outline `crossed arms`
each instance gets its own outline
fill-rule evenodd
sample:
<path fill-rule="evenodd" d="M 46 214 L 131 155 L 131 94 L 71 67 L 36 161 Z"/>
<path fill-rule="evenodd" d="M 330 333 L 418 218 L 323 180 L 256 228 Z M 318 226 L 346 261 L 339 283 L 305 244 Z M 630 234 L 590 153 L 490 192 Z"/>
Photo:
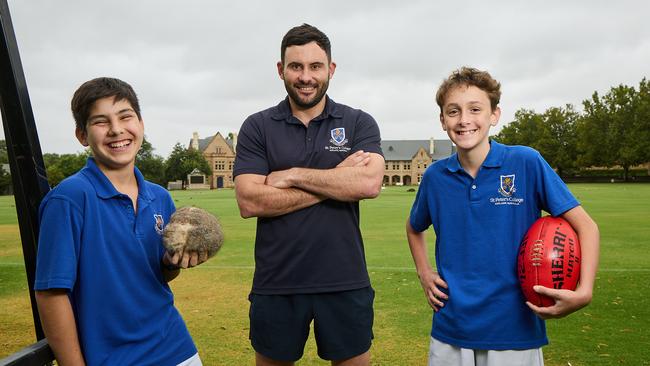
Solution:
<path fill-rule="evenodd" d="M 289 213 L 318 203 L 326 199 L 351 202 L 367 198 L 373 198 L 379 195 L 384 172 L 384 159 L 380 154 L 357 151 L 349 156 L 334 168 L 327 169 L 292 168 L 285 170 L 272 172 L 268 175 L 248 174 L 239 175 L 235 179 L 235 190 L 241 216 L 245 218 L 254 217 L 273 217 Z"/>

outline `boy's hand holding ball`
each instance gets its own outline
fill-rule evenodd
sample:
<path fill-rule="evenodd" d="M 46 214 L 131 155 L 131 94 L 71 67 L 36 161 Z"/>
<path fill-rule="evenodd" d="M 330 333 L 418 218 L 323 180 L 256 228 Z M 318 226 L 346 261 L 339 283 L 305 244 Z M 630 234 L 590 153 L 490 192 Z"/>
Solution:
<path fill-rule="evenodd" d="M 181 207 L 172 215 L 168 224 L 165 228 L 163 234 L 163 243 L 167 251 L 163 259 L 163 264 L 184 268 L 193 267 L 204 262 L 216 254 L 223 244 L 223 234 L 221 226 L 215 216 L 204 210 L 196 207 Z"/>

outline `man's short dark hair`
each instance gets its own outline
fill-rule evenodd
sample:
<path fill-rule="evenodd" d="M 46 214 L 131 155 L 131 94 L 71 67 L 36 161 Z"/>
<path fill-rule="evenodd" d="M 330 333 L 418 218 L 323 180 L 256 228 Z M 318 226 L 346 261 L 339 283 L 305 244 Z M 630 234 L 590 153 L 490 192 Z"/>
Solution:
<path fill-rule="evenodd" d="M 311 42 L 316 42 L 320 48 L 324 50 L 329 61 L 331 61 L 331 46 L 329 38 L 321 31 L 317 28 L 305 23 L 289 30 L 284 37 L 281 44 L 281 61 L 284 63 L 285 52 L 288 47 L 293 46 L 299 46 L 307 44 Z"/>
<path fill-rule="evenodd" d="M 139 102 L 136 94 L 132 87 L 127 83 L 119 79 L 106 77 L 100 77 L 84 82 L 76 91 L 73 96 L 71 103 L 71 110 L 76 123 L 76 127 L 85 133 L 86 126 L 92 106 L 97 100 L 108 97 L 114 97 L 115 101 L 119 101 L 124 100 L 128 101 L 138 117 L 141 121 L 141 116 Z"/>

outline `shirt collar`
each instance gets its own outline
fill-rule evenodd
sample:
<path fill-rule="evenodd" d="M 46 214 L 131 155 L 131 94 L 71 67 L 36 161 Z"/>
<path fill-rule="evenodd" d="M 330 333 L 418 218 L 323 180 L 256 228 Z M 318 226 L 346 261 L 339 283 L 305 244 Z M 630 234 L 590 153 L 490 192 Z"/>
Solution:
<path fill-rule="evenodd" d="M 290 105 L 288 95 L 284 100 L 279 103 L 271 115 L 271 118 L 275 120 L 281 121 L 283 120 L 289 123 L 299 123 L 296 119 L 292 118 L 293 116 Z M 311 121 L 318 121 L 323 120 L 330 117 L 339 119 L 343 117 L 343 115 L 340 106 L 326 95 L 326 104 L 324 109 L 322 113 Z"/>
<path fill-rule="evenodd" d="M 490 140 L 490 149 L 486 158 L 482 164 L 482 167 L 491 168 L 497 168 L 501 166 L 503 162 L 505 151 L 504 145 L 497 142 L 493 140 Z M 457 172 L 463 170 L 463 169 L 459 162 L 457 153 L 455 153 L 451 156 L 450 156 L 447 162 L 447 169 L 451 172 Z"/>
<path fill-rule="evenodd" d="M 99 168 L 94 158 L 92 157 L 88 157 L 85 168 L 80 172 L 83 174 L 89 179 L 90 179 L 94 186 L 98 197 L 106 199 L 124 195 L 117 190 L 110 181 Z M 138 199 L 141 199 L 145 201 L 153 201 L 154 195 L 151 193 L 146 184 L 143 176 L 137 167 L 135 167 L 134 172 L 138 186 Z"/>

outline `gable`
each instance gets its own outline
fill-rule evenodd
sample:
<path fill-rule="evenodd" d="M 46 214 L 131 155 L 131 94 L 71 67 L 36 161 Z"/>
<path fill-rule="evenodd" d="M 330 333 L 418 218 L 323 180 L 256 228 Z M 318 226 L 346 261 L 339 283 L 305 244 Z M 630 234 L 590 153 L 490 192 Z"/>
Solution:
<path fill-rule="evenodd" d="M 218 131 L 202 151 L 204 155 L 212 154 L 217 155 L 230 156 L 234 156 L 234 152 L 231 147 L 223 136 Z"/>
<path fill-rule="evenodd" d="M 426 150 L 422 147 L 420 147 L 412 157 L 411 159 L 413 160 L 418 159 L 430 159 L 431 157 L 428 152 L 427 150 Z"/>

